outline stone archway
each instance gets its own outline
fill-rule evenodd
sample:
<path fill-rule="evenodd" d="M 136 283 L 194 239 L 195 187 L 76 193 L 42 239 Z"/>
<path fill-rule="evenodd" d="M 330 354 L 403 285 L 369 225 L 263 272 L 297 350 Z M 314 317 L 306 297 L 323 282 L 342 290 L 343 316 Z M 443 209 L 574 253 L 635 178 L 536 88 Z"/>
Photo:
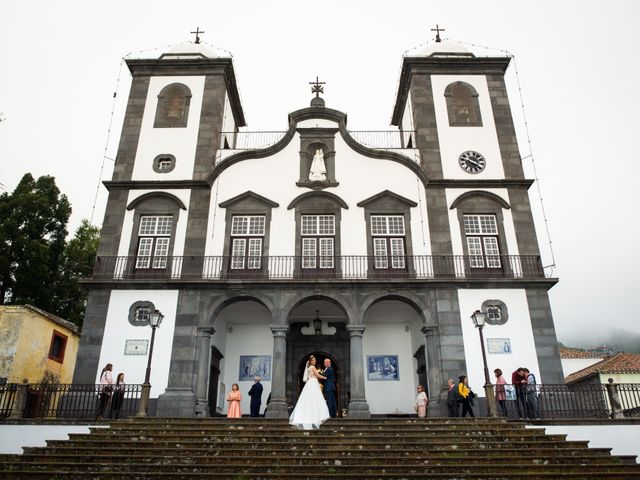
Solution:
<path fill-rule="evenodd" d="M 296 393 L 296 400 L 304 386 L 303 377 L 304 372 L 308 358 L 312 355 L 316 357 L 319 368 L 323 368 L 324 360 L 327 358 L 331 360 L 331 363 L 337 379 L 336 386 L 336 396 L 338 417 L 342 416 L 342 409 L 347 406 L 343 399 L 344 398 L 343 391 L 347 389 L 347 386 L 343 382 L 344 374 L 343 376 L 344 367 L 337 358 L 337 356 L 325 351 L 318 350 L 308 352 L 300 358 L 295 369 L 297 385 L 294 385 L 294 390 Z"/>

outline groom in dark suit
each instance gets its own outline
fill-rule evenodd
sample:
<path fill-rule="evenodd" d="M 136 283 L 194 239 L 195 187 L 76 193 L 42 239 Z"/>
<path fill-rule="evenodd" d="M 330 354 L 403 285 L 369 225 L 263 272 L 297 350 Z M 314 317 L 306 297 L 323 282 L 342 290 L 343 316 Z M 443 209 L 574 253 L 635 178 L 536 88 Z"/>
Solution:
<path fill-rule="evenodd" d="M 324 359 L 324 371 L 323 376 L 327 377 L 323 382 L 323 390 L 331 418 L 335 418 L 337 414 L 336 389 L 336 377 L 329 358 Z"/>

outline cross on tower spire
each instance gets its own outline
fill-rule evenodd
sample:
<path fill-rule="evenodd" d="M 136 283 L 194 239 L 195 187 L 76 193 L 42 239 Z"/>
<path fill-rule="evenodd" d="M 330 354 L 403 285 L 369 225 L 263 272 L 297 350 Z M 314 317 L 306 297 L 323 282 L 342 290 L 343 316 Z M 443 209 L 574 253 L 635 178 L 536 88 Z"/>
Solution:
<path fill-rule="evenodd" d="M 204 31 L 200 31 L 198 26 L 195 31 L 190 32 L 191 34 L 195 34 L 196 36 L 195 40 L 195 44 L 200 44 L 200 39 L 199 34 L 201 34 L 205 33 Z"/>
<path fill-rule="evenodd" d="M 311 89 L 311 92 L 316 94 L 316 98 L 320 98 L 319 95 L 320 93 L 324 93 L 324 88 L 320 85 L 323 85 L 327 83 L 325 82 L 320 82 L 318 76 L 316 76 L 316 78 L 315 82 L 309 82 L 310 85 L 313 85 Z"/>
<path fill-rule="evenodd" d="M 432 28 L 431 31 L 435 31 L 436 33 L 436 37 L 435 42 L 441 43 L 440 32 L 444 32 L 445 30 L 444 28 L 440 28 L 438 24 L 436 24 L 436 29 Z"/>

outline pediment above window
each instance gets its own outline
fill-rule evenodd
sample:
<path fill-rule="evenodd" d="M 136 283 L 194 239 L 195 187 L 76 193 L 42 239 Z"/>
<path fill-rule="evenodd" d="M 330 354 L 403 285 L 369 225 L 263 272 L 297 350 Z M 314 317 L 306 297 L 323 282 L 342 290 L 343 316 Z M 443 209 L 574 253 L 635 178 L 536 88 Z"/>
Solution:
<path fill-rule="evenodd" d="M 324 191 L 313 191 L 309 192 L 306 192 L 298 196 L 288 205 L 287 209 L 290 210 L 294 208 L 301 203 L 314 203 L 320 206 L 324 203 L 330 203 L 344 209 L 348 209 L 348 206 L 343 199 L 332 193 Z"/>
<path fill-rule="evenodd" d="M 479 190 L 475 190 L 473 191 L 469 191 L 462 194 L 454 200 L 450 208 L 452 210 L 457 208 L 466 202 L 474 198 L 479 199 L 487 200 L 505 209 L 509 209 L 511 208 L 508 202 L 501 197 L 493 193 L 485 191 Z"/>
<path fill-rule="evenodd" d="M 222 208 L 226 208 L 231 207 L 239 203 L 247 203 L 258 204 L 271 208 L 278 208 L 279 204 L 267 198 L 256 193 L 251 191 L 248 191 L 243 193 L 220 203 L 219 206 Z"/>
<path fill-rule="evenodd" d="M 159 192 L 150 192 L 142 195 L 136 198 L 129 203 L 126 208 L 128 210 L 132 210 L 139 205 L 148 201 L 152 201 L 156 202 L 159 200 L 165 202 L 169 202 L 177 205 L 180 209 L 185 210 L 187 209 L 184 203 L 179 198 L 174 195 L 167 192 L 157 191 Z"/>
<path fill-rule="evenodd" d="M 387 205 L 392 204 L 396 205 L 401 204 L 410 207 L 416 207 L 417 203 L 414 201 L 395 193 L 388 190 L 385 190 L 364 200 L 358 203 L 357 206 L 362 207 L 367 207 L 381 205 Z"/>

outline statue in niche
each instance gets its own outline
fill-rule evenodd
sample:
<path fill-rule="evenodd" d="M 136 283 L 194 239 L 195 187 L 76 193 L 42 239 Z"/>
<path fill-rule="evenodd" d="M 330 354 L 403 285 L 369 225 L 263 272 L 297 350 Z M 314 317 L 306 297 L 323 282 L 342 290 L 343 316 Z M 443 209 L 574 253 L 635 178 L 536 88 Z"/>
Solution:
<path fill-rule="evenodd" d="M 326 166 L 325 166 L 323 150 L 321 149 L 317 149 L 312 162 L 310 170 L 309 177 L 308 177 L 310 181 L 326 181 Z"/>

